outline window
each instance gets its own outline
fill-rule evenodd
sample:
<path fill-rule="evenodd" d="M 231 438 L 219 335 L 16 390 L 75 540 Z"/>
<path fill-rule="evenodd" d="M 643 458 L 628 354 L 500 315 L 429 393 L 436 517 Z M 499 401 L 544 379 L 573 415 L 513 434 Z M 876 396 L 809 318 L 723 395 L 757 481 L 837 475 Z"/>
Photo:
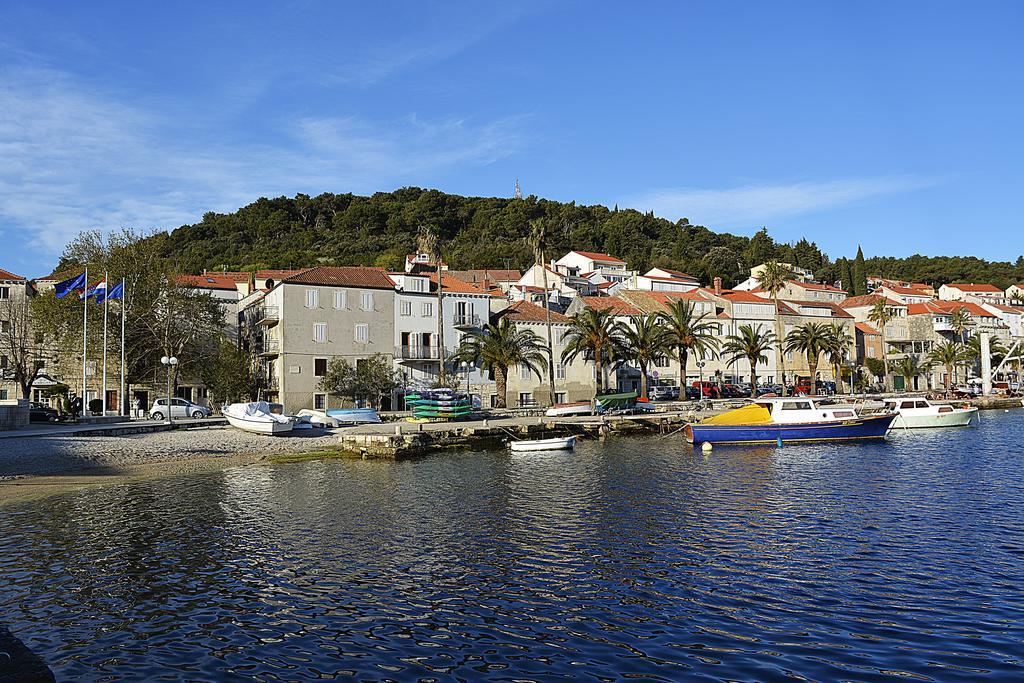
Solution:
<path fill-rule="evenodd" d="M 314 358 L 314 376 L 321 377 L 326 375 L 327 371 L 328 360 L 325 358 Z"/>
<path fill-rule="evenodd" d="M 334 309 L 345 309 L 347 305 L 347 299 L 345 290 L 340 290 L 334 292 Z"/>
<path fill-rule="evenodd" d="M 314 393 L 314 410 L 324 410 L 326 405 L 326 394 L 322 393 Z"/>
<path fill-rule="evenodd" d="M 306 290 L 306 307 L 310 309 L 318 308 L 318 290 Z"/>
<path fill-rule="evenodd" d="M 6 300 L 10 298 L 10 288 L 6 286 L 2 286 L 4 287 L 0 287 L 0 300 Z"/>
<path fill-rule="evenodd" d="M 901 404 L 901 409 L 911 409 L 915 407 L 914 402 L 915 401 L 903 401 Z"/>
<path fill-rule="evenodd" d="M 490 403 L 490 407 L 493 408 L 497 407 L 498 399 L 498 398 L 497 394 L 491 394 L 489 399 Z"/>
<path fill-rule="evenodd" d="M 6 320 L 0 320 L 0 332 L 5 333 L 9 332 L 10 328 L 10 322 Z"/>
<path fill-rule="evenodd" d="M 7 400 L 8 398 L 8 390 L 6 389 L 0 389 L 0 400 Z"/>
<path fill-rule="evenodd" d="M 565 364 L 561 363 L 555 363 L 555 378 L 557 379 L 564 380 L 566 376 L 566 368 Z"/>
<path fill-rule="evenodd" d="M 660 368 L 665 368 L 669 367 L 670 363 L 668 356 L 658 356 L 654 362 L 655 367 Z"/>
<path fill-rule="evenodd" d="M 524 380 L 530 379 L 532 371 L 529 365 L 525 363 L 520 363 L 519 366 L 520 378 Z"/>
<path fill-rule="evenodd" d="M 810 410 L 811 406 L 809 402 L 787 402 L 782 405 L 782 410 Z"/>
<path fill-rule="evenodd" d="M 400 314 L 403 316 L 411 316 L 411 308 L 412 310 L 411 302 L 407 301 L 402 301 L 400 304 Z"/>
<path fill-rule="evenodd" d="M 555 392 L 555 403 L 566 403 L 566 392 Z"/>
<path fill-rule="evenodd" d="M 533 400 L 531 394 L 528 392 L 520 392 L 518 406 L 529 406 L 533 404 Z"/>
<path fill-rule="evenodd" d="M 357 324 L 355 327 L 355 342 L 368 343 L 369 341 L 369 326 L 366 324 Z"/>
<path fill-rule="evenodd" d="M 374 307 L 373 298 L 372 292 L 362 292 L 361 305 L 362 310 L 367 311 L 372 311 Z"/>
<path fill-rule="evenodd" d="M 915 408 L 929 408 L 928 404 L 924 401 L 916 401 L 915 404 Z"/>
<path fill-rule="evenodd" d="M 433 306 L 432 302 L 425 302 L 421 304 L 421 315 L 424 317 L 429 317 L 433 315 Z"/>
<path fill-rule="evenodd" d="M 4 370 L 8 368 L 9 358 L 5 355 L 0 356 L 0 370 Z"/>
<path fill-rule="evenodd" d="M 328 328 L 326 323 L 316 323 L 314 326 L 314 341 L 320 343 L 328 342 Z"/>

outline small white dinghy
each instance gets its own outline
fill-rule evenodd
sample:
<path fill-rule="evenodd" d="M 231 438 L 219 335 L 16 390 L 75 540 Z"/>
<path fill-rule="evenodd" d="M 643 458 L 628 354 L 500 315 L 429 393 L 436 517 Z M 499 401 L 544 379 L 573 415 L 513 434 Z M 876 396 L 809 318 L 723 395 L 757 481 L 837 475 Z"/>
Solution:
<path fill-rule="evenodd" d="M 231 426 L 251 433 L 275 435 L 292 431 L 294 424 L 292 419 L 284 415 L 273 413 L 266 401 L 246 403 L 236 403 L 222 408 L 222 414 Z"/>
<path fill-rule="evenodd" d="M 570 437 L 546 439 L 514 441 L 510 443 L 510 447 L 513 452 L 547 451 L 556 450 L 571 450 L 575 448 L 576 436 L 568 436 Z"/>
<path fill-rule="evenodd" d="M 588 401 L 557 404 L 548 408 L 544 415 L 548 417 L 558 417 L 578 415 L 590 415 L 593 411 L 593 405 Z"/>
<path fill-rule="evenodd" d="M 309 421 L 313 426 L 329 428 L 337 428 L 339 424 L 337 420 L 327 415 L 324 411 L 320 411 L 309 409 L 302 409 L 295 415 Z"/>

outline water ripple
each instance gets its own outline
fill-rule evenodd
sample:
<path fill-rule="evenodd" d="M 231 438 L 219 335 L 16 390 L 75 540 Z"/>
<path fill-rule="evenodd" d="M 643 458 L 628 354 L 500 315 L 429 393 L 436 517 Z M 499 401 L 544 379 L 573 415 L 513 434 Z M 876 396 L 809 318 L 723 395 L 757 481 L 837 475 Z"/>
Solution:
<path fill-rule="evenodd" d="M 340 677 L 377 680 L 554 680 L 670 680 L 698 677 L 726 680 L 947 680 L 1020 678 L 1024 672 L 1024 509 L 1020 444 L 1024 413 L 984 414 L 980 428 L 930 434 L 897 433 L 885 444 L 715 450 L 705 457 L 672 440 L 644 439 L 582 444 L 575 454 L 470 453 L 399 463 L 349 461 L 248 468 L 90 490 L 0 511 L 0 603 L 5 621 L 66 680 L 303 680 Z"/>

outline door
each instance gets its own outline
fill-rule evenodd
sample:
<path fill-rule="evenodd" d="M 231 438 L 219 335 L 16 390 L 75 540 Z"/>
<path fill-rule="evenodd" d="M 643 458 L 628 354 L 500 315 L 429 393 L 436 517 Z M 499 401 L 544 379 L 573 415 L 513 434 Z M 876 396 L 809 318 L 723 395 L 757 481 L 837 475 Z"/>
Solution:
<path fill-rule="evenodd" d="M 187 401 L 179 398 L 172 399 L 172 415 L 175 417 L 188 417 L 188 409 L 189 405 Z"/>

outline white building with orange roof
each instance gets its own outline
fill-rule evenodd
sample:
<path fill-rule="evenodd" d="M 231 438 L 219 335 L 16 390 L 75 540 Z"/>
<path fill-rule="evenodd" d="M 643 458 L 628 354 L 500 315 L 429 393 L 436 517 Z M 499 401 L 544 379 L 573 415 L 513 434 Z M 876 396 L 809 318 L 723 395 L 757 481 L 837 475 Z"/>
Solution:
<path fill-rule="evenodd" d="M 1008 328 L 1009 334 L 1012 339 L 1018 339 L 1024 337 L 1024 308 L 1011 306 L 1004 304 L 984 303 L 979 305 L 984 309 L 999 317 L 1003 324 Z"/>
<path fill-rule="evenodd" d="M 661 268 L 653 268 L 642 275 L 637 276 L 634 282 L 629 288 L 640 290 L 685 292 L 697 290 L 701 286 L 697 279 L 682 272 Z"/>
<path fill-rule="evenodd" d="M 1006 303 L 1006 292 L 990 284 L 960 283 L 952 283 L 939 286 L 938 298 L 944 301 L 967 301 L 977 303 Z"/>
<path fill-rule="evenodd" d="M 930 294 L 924 290 L 913 287 L 894 284 L 886 284 L 874 289 L 873 293 L 898 301 L 904 304 L 923 303 L 935 298 Z"/>

